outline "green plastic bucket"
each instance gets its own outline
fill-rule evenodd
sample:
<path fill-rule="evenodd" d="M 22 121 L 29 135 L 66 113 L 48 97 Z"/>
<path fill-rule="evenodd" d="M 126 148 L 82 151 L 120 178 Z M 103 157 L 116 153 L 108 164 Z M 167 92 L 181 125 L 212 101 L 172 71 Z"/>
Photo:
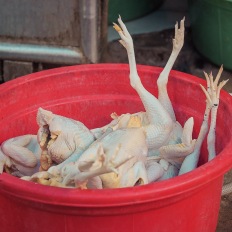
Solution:
<path fill-rule="evenodd" d="M 189 0 L 190 18 L 191 19 L 192 35 L 193 42 L 198 51 L 212 62 L 218 65 L 223 64 L 225 68 L 232 69 L 232 0 Z"/>
<path fill-rule="evenodd" d="M 119 14 L 121 15 L 124 21 L 128 21 L 145 15 L 151 12 L 161 5 L 162 1 L 164 0 L 142 0 L 144 1 L 138 0 L 109 0 L 108 15 L 108 23 L 110 24 L 116 20 Z"/>

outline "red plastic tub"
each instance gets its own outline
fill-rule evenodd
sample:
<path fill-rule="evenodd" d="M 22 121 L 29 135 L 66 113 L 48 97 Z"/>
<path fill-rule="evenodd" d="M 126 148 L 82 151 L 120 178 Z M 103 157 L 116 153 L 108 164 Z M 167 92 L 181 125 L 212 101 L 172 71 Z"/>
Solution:
<path fill-rule="evenodd" d="M 231 125 L 232 101 L 230 95 L 222 90 L 217 125 L 217 157 L 206 164 L 207 154 L 204 144 L 198 168 L 190 173 L 168 180 L 147 185 L 121 189 L 103 190 L 87 190 L 65 189 L 45 186 L 21 180 L 5 173 L 0 176 L 0 227 L 2 232 L 18 231 L 23 232 L 39 232 L 43 231 L 56 232 L 69 232 L 73 231 L 84 232 L 112 232 L 131 231 L 135 232 L 172 231 L 208 231 L 215 231 L 219 209 L 223 174 L 232 167 L 232 129 Z M 120 64 L 100 64 L 98 65 L 83 65 L 56 69 L 28 75 L 6 83 L 0 86 L 0 126 L 1 130 L 0 143 L 9 138 L 29 133 L 36 134 L 38 127 L 36 123 L 36 114 L 38 107 L 42 107 L 55 113 L 70 117 L 83 122 L 90 128 L 101 126 L 111 121 L 109 114 L 115 111 L 119 114 L 129 112 L 136 112 L 143 109 L 142 104 L 136 93 L 129 84 L 129 72 L 128 65 Z M 194 138 L 198 133 L 205 107 L 205 98 L 199 86 L 200 83 L 205 85 L 205 81 L 177 71 L 171 71 L 168 89 L 175 108 L 178 120 L 182 123 L 190 116 L 195 117 Z M 148 66 L 138 66 L 138 70 L 145 87 L 154 94 L 157 94 L 156 80 L 162 69 Z"/>

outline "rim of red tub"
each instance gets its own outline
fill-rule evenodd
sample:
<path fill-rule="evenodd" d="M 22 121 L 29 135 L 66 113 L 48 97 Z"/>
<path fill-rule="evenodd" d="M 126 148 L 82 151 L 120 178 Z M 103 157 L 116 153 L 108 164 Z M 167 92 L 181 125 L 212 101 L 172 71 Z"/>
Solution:
<path fill-rule="evenodd" d="M 225 148 L 218 154 L 216 158 L 209 162 L 188 173 L 175 177 L 171 179 L 142 186 L 133 187 L 118 189 L 90 190 L 66 189 L 54 187 L 46 186 L 26 181 L 21 180 L 8 174 L 4 173 L 0 176 L 0 192 L 22 199 L 29 201 L 34 201 L 51 205 L 79 207 L 106 207 L 134 205 L 156 201 L 185 194 L 201 187 L 221 176 L 232 167 L 232 137 Z M 128 70 L 128 64 L 89 64 L 85 65 L 81 65 L 65 67 L 42 71 L 18 78 L 0 85 L 0 91 L 8 91 L 10 89 L 25 83 L 34 79 L 45 78 L 49 76 L 70 72 L 77 70 L 82 71 L 89 71 L 89 68 L 94 69 L 98 69 L 111 70 L 117 68 Z M 198 83 L 205 83 L 205 81 L 192 75 L 177 71 L 172 70 L 171 74 L 180 79 L 187 78 L 189 82 Z M 145 69 L 151 72 L 158 71 L 162 72 L 162 68 L 143 65 L 138 65 L 138 71 Z M 228 104 L 232 105 L 232 97 L 223 90 L 221 93 L 221 99 L 227 98 Z M 55 200 L 54 197 L 60 200 L 59 201 Z"/>

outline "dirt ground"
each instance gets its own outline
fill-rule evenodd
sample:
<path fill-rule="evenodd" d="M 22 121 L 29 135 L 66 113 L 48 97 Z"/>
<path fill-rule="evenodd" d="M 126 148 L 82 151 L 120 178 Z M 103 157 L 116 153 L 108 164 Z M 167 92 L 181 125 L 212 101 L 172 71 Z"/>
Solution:
<path fill-rule="evenodd" d="M 133 36 L 137 64 L 141 64 L 155 66 L 164 67 L 169 57 L 172 47 L 173 30 L 172 29 L 159 32 L 154 32 L 146 34 L 137 35 Z M 190 29 L 186 29 L 185 38 L 185 43 L 183 48 L 175 64 L 173 69 L 192 74 L 199 77 L 204 78 L 202 70 L 208 72 L 212 71 L 215 76 L 218 71 L 219 67 L 211 63 L 197 52 L 193 45 L 191 38 L 191 33 Z M 224 197 L 222 197 L 217 229 L 217 232 L 228 232 L 232 231 L 232 194 L 231 194 Z M 128 63 L 127 55 L 124 49 L 117 41 L 113 41 L 108 44 L 107 50 L 104 56 L 104 62 L 113 63 Z M 232 92 L 232 72 L 228 70 L 224 70 L 223 75 L 223 79 L 231 79 L 224 88 L 229 92 Z M 225 175 L 225 183 L 232 182 L 232 171 L 231 171 Z"/>

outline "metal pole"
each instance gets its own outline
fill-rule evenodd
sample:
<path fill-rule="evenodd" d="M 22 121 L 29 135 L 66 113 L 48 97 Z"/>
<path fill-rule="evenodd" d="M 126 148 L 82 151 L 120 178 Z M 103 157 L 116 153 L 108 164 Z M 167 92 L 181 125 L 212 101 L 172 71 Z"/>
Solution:
<path fill-rule="evenodd" d="M 80 0 L 80 15 L 81 35 L 81 41 L 82 47 L 84 54 L 89 61 L 93 63 L 97 62 L 99 58 L 98 51 L 98 20 L 99 22 L 98 15 L 98 0 Z"/>

